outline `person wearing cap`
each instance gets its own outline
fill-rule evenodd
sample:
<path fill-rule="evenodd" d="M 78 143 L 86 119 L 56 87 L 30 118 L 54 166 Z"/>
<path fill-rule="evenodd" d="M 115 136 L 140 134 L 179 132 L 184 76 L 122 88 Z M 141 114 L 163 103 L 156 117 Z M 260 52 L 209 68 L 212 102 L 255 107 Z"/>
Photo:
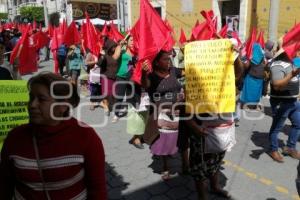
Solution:
<path fill-rule="evenodd" d="M 300 104 L 297 98 L 299 94 L 299 77 L 300 69 L 295 67 L 292 63 L 291 57 L 295 57 L 282 48 L 280 48 L 278 52 L 275 54 L 273 63 L 270 70 L 271 72 L 271 85 L 270 102 L 273 115 L 273 119 L 271 127 L 269 132 L 270 150 L 269 154 L 273 160 L 281 163 L 284 162 L 283 157 L 279 154 L 278 149 L 279 148 L 278 141 L 278 134 L 282 129 L 287 118 L 291 121 L 292 127 L 289 133 L 288 137 L 287 146 L 283 147 L 282 155 L 290 156 L 296 159 L 300 159 L 300 153 L 296 149 L 296 145 L 300 131 Z M 296 52 L 291 53 L 296 55 Z"/>

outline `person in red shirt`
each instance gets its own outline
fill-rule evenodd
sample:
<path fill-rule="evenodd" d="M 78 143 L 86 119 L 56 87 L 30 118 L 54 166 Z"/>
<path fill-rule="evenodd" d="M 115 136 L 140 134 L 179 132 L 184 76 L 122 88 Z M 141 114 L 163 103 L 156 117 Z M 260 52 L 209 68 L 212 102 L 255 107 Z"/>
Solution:
<path fill-rule="evenodd" d="M 48 73 L 42 73 L 30 79 L 28 83 L 30 98 L 28 106 L 29 116 L 29 123 L 13 129 L 5 140 L 1 154 L 0 173 L 0 200 L 21 199 L 39 200 L 48 199 L 74 199 L 107 200 L 107 195 L 105 173 L 105 159 L 103 146 L 101 141 L 94 129 L 70 116 L 70 109 L 75 108 L 79 103 L 79 97 L 75 86 L 71 84 L 59 75 L 47 72 Z"/>

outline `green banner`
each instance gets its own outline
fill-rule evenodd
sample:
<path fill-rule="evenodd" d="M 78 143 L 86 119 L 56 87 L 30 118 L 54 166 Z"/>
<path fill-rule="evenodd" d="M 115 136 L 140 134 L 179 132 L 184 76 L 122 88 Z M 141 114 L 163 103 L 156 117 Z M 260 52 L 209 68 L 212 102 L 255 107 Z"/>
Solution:
<path fill-rule="evenodd" d="M 2 81 L 1 79 L 0 84 L 0 151 L 2 148 L 3 142 L 7 135 L 10 130 L 22 124 L 28 123 L 29 118 L 28 113 L 27 105 L 28 105 L 29 98 L 27 86 L 27 81 L 20 80 L 12 81 Z"/>

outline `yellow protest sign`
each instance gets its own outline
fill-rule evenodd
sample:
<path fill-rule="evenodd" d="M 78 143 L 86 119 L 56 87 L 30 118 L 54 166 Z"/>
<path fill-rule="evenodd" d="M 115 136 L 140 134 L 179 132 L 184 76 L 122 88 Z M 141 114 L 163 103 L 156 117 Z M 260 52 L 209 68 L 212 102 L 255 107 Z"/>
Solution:
<path fill-rule="evenodd" d="M 227 39 L 220 40 L 197 41 L 190 43 L 185 46 L 185 60 L 186 90 L 186 112 L 195 114 L 208 113 L 226 113 L 235 111 L 235 79 L 233 61 L 234 63 L 234 57 L 232 49 L 232 43 Z"/>
<path fill-rule="evenodd" d="M 23 124 L 28 123 L 29 118 L 28 113 L 27 106 L 29 98 L 27 87 L 27 82 L 22 80 L 10 81 L 2 81 L 1 79 L 0 84 L 0 151 L 2 147 L 3 142 L 6 137 L 8 132 L 15 127 Z"/>

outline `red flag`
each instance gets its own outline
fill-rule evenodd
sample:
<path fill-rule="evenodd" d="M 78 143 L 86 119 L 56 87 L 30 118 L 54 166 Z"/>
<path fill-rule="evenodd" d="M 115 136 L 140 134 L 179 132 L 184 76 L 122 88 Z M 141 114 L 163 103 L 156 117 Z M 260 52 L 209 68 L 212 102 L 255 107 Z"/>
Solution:
<path fill-rule="evenodd" d="M 49 24 L 48 28 L 46 32 L 49 36 L 51 39 L 53 37 L 54 33 L 54 28 Z"/>
<path fill-rule="evenodd" d="M 207 21 L 200 24 L 200 25 L 193 30 L 193 35 L 196 40 L 208 40 L 212 38 L 215 33 L 215 31 L 211 29 L 210 23 L 211 22 Z"/>
<path fill-rule="evenodd" d="M 169 32 L 167 36 L 167 40 L 163 48 L 164 51 L 171 51 L 173 48 L 176 42 L 174 38 L 173 37 L 171 32 Z"/>
<path fill-rule="evenodd" d="M 259 43 L 263 49 L 265 48 L 264 33 L 262 30 L 259 34 L 257 41 L 257 43 Z"/>
<path fill-rule="evenodd" d="M 167 42 L 171 36 L 168 28 L 162 20 L 156 11 L 151 5 L 148 0 L 141 0 L 140 4 L 140 8 L 139 29 L 139 47 L 138 56 L 139 60 L 137 65 L 134 71 L 132 76 L 132 80 L 140 84 L 141 76 L 141 63 L 148 59 L 151 63 L 157 54 L 161 49 L 165 49 L 169 48 Z"/>
<path fill-rule="evenodd" d="M 35 30 L 37 29 L 37 24 L 35 20 L 34 20 L 32 25 L 32 29 Z"/>
<path fill-rule="evenodd" d="M 83 40 L 84 49 L 88 49 L 87 48 L 95 55 L 99 55 L 100 51 L 100 44 L 98 40 L 98 36 L 96 30 L 94 26 L 90 21 L 90 19 L 87 13 L 86 14 L 86 23 L 82 28 L 84 29 L 82 30 L 83 38 L 84 42 Z"/>
<path fill-rule="evenodd" d="M 283 40 L 283 46 L 285 46 L 293 43 L 296 42 L 300 41 L 300 23 L 296 25 L 289 31 L 289 32 L 284 35 Z"/>
<path fill-rule="evenodd" d="M 167 19 L 164 21 L 165 24 L 168 28 L 171 33 L 174 33 L 174 30 L 172 26 Z"/>
<path fill-rule="evenodd" d="M 32 35 L 31 36 L 27 35 L 29 36 L 25 39 L 22 49 L 21 47 L 21 50 L 19 58 L 19 66 L 18 68 L 21 75 L 22 75 L 35 72 L 38 70 L 37 64 L 38 56 L 36 45 L 34 42 L 34 39 Z"/>
<path fill-rule="evenodd" d="M 18 55 L 16 54 L 20 54 L 20 47 L 23 46 L 25 39 L 29 38 L 28 37 L 29 28 L 29 24 L 26 28 L 26 29 L 23 33 L 22 31 L 22 35 L 21 37 L 14 48 L 11 54 L 10 59 L 10 63 L 13 64 L 14 62 L 14 61 Z"/>
<path fill-rule="evenodd" d="M 58 27 L 59 28 L 54 28 L 53 32 L 53 36 L 51 42 L 51 47 L 50 47 L 52 51 L 55 50 L 57 50 L 59 47 L 63 42 L 63 35 L 60 28 Z"/>
<path fill-rule="evenodd" d="M 53 29 L 53 36 L 51 41 L 51 45 L 50 47 L 52 52 L 54 63 L 54 72 L 57 73 L 58 73 L 58 62 L 56 54 L 56 52 L 60 45 L 63 44 L 63 34 L 60 32 L 62 31 L 60 27 L 58 27 Z"/>
<path fill-rule="evenodd" d="M 297 52 L 300 48 L 300 40 L 299 42 L 284 46 L 283 48 L 285 52 L 286 53 L 290 60 L 294 59 L 294 56 L 295 58 Z"/>
<path fill-rule="evenodd" d="M 214 12 L 212 10 L 206 11 L 202 10 L 200 13 L 206 20 L 211 21 L 214 17 Z"/>
<path fill-rule="evenodd" d="M 38 32 L 33 35 L 33 38 L 36 45 L 36 48 L 39 49 L 43 48 L 44 46 L 48 45 L 48 44 L 50 40 L 50 39 L 47 35 L 47 34 L 41 31 Z"/>
<path fill-rule="evenodd" d="M 251 35 L 248 40 L 246 44 L 245 51 L 246 49 L 246 55 L 249 60 L 251 60 L 252 56 L 252 53 L 253 45 L 256 41 L 256 34 L 257 36 L 256 28 L 253 28 L 252 31 Z"/>
<path fill-rule="evenodd" d="M 63 19 L 63 21 L 60 25 L 61 32 L 64 36 L 67 30 L 67 24 L 65 19 Z"/>
<path fill-rule="evenodd" d="M 139 32 L 140 28 L 140 21 L 139 19 L 130 31 L 130 33 L 133 38 L 133 43 L 135 51 L 137 52 L 139 48 L 139 44 L 140 34 Z"/>
<path fill-rule="evenodd" d="M 19 64 L 18 68 L 21 75 L 23 75 L 29 73 L 36 72 L 37 70 L 37 50 L 32 36 L 29 36 L 29 34 L 30 26 L 27 26 L 27 28 L 25 32 L 22 36 L 13 50 L 10 61 L 11 65 L 12 64 L 17 56 L 19 59 Z"/>
<path fill-rule="evenodd" d="M 124 37 L 118 30 L 116 26 L 112 23 L 110 25 L 110 30 L 108 36 L 110 39 L 116 42 L 120 42 L 119 41 L 124 39 Z"/>
<path fill-rule="evenodd" d="M 216 32 L 217 30 L 217 18 L 215 16 L 213 11 L 212 10 L 206 11 L 202 10 L 200 13 L 205 19 L 208 24 L 209 25 L 212 32 Z"/>
<path fill-rule="evenodd" d="M 218 19 L 214 18 L 214 14 L 212 10 L 208 11 L 202 11 L 200 12 L 203 17 L 205 18 L 205 22 L 199 24 L 198 20 L 195 26 L 192 30 L 192 35 L 191 39 L 194 40 L 208 40 L 213 38 L 216 33 L 217 25 L 217 20 Z"/>
<path fill-rule="evenodd" d="M 109 34 L 108 26 L 107 25 L 106 20 L 103 28 L 101 32 L 101 35 L 104 36 L 108 36 Z"/>
<path fill-rule="evenodd" d="M 227 24 L 223 26 L 219 33 L 219 34 L 222 38 L 226 38 L 227 34 L 228 26 Z"/>
<path fill-rule="evenodd" d="M 76 25 L 74 21 L 72 21 L 72 22 L 66 31 L 66 33 L 64 37 L 64 41 L 65 45 L 69 47 L 70 46 L 76 44 L 80 44 L 81 41 L 80 34 L 77 28 L 76 29 Z"/>
<path fill-rule="evenodd" d="M 190 38 L 190 41 L 192 41 L 196 40 L 196 37 L 194 36 L 194 32 L 196 36 L 195 29 L 200 25 L 199 20 L 197 20 L 194 27 L 193 26 Z"/>
<path fill-rule="evenodd" d="M 187 41 L 185 34 L 182 28 L 181 29 L 181 35 L 180 33 L 179 43 L 182 44 L 186 43 Z"/>
<path fill-rule="evenodd" d="M 196 27 L 200 25 L 199 20 L 197 20 L 194 27 Z"/>

